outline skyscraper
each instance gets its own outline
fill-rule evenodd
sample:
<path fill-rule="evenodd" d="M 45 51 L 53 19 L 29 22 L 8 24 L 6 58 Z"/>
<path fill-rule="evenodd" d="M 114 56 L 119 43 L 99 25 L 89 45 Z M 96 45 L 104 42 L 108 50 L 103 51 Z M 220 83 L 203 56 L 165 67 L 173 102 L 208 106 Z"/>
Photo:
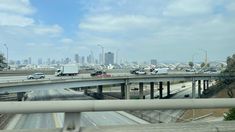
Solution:
<path fill-rule="evenodd" d="M 75 63 L 79 63 L 79 55 L 77 54 L 75 54 Z"/>
<path fill-rule="evenodd" d="M 28 64 L 32 64 L 32 60 L 30 56 L 28 59 Z"/>
<path fill-rule="evenodd" d="M 114 64 L 114 53 L 110 52 L 106 52 L 108 53 L 105 53 L 105 65 Z"/>
<path fill-rule="evenodd" d="M 151 65 L 157 65 L 157 60 L 155 59 L 151 59 Z"/>
<path fill-rule="evenodd" d="M 40 57 L 38 60 L 38 65 L 42 65 L 42 59 Z"/>

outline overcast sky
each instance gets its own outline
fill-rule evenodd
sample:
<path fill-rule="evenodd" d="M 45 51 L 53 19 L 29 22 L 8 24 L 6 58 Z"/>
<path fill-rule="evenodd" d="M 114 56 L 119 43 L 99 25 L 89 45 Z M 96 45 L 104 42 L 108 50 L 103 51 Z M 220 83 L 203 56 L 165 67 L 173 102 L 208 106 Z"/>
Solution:
<path fill-rule="evenodd" d="M 20 60 L 31 56 L 34 61 L 40 58 L 53 58 L 57 59 L 69 57 L 73 59 L 76 52 L 81 56 L 86 56 L 92 51 L 97 57 L 101 50 L 96 44 L 104 45 L 105 51 L 110 51 L 115 53 L 119 48 L 119 57 L 131 61 L 137 60 L 138 61 L 148 60 L 155 58 L 161 61 L 190 61 L 194 55 L 195 61 L 201 61 L 205 55 L 205 50 L 207 51 L 209 60 L 225 60 L 227 56 L 231 56 L 235 51 L 235 0 L 0 0 L 0 52 L 6 53 L 6 48 L 2 45 L 6 43 L 9 49 L 9 59 Z"/>

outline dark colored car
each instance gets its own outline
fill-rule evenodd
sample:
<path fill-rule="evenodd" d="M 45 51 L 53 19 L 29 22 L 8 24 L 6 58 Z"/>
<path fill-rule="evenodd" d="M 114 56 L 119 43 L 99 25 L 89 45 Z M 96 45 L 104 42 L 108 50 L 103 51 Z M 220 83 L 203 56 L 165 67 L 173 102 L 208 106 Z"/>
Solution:
<path fill-rule="evenodd" d="M 89 74 L 92 76 L 96 76 L 104 74 L 106 74 L 106 72 L 102 71 L 95 71 Z"/>
<path fill-rule="evenodd" d="M 137 71 L 139 71 L 139 69 L 134 69 L 130 70 L 131 75 L 132 74 L 136 74 Z"/>

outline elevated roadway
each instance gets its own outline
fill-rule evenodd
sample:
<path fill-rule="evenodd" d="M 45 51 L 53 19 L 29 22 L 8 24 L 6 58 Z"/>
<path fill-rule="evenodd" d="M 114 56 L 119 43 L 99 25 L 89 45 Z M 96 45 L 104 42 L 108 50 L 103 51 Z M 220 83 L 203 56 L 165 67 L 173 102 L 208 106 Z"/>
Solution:
<path fill-rule="evenodd" d="M 138 82 L 147 83 L 153 82 L 170 81 L 183 81 L 204 80 L 210 80 L 221 79 L 224 77 L 218 74 L 170 74 L 168 75 L 153 75 L 133 76 L 124 76 L 105 78 L 96 78 L 98 77 L 90 78 L 61 78 L 51 79 L 35 80 L 31 80 L 16 82 L 4 82 L 0 83 L 0 94 L 7 93 L 24 92 L 36 90 L 55 89 L 75 88 L 84 87 L 86 88 L 94 86 L 105 85 L 118 85 L 123 84 L 140 83 Z"/>

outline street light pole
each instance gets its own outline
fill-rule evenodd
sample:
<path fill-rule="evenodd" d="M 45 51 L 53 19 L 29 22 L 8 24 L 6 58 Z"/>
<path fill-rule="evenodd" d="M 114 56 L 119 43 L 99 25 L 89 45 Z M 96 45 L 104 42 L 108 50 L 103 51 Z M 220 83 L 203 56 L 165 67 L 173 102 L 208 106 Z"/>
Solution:
<path fill-rule="evenodd" d="M 5 43 L 4 46 L 6 47 L 7 51 L 7 69 L 8 67 L 8 47 Z"/>
<path fill-rule="evenodd" d="M 101 64 L 104 64 L 104 47 L 102 45 L 98 44 L 97 46 L 101 47 L 102 51 L 102 54 L 101 57 L 102 55 L 101 60 Z"/>
<path fill-rule="evenodd" d="M 208 60 L 207 51 L 208 50 L 205 50 L 201 49 L 201 52 L 202 50 L 205 54 L 205 67 L 207 67 Z"/>
<path fill-rule="evenodd" d="M 197 53 L 194 53 L 192 56 L 192 62 L 194 66 L 194 58 L 196 54 L 197 56 Z"/>

